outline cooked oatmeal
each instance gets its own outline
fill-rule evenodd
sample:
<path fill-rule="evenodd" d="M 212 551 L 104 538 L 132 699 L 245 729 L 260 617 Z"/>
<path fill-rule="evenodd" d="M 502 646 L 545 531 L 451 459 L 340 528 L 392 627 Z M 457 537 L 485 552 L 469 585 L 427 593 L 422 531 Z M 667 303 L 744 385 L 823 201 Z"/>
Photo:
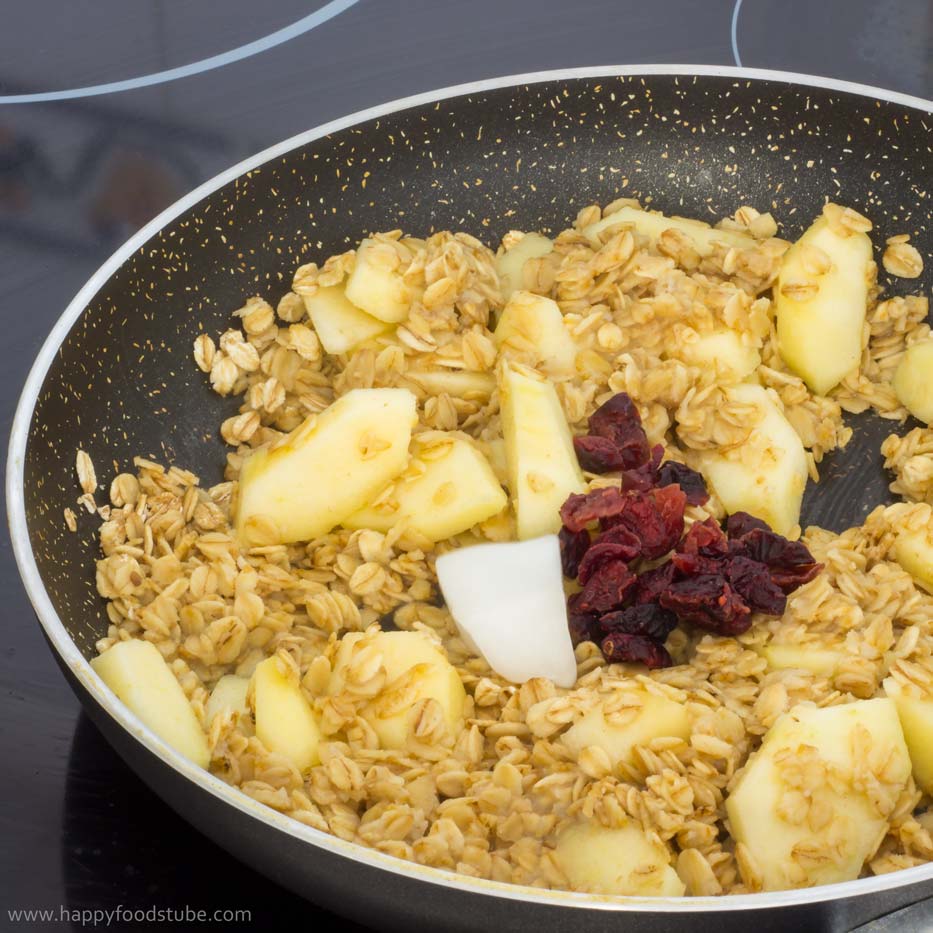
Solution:
<path fill-rule="evenodd" d="M 751 468 L 764 419 L 782 416 L 799 439 L 801 479 L 817 481 L 821 459 L 852 436 L 842 414 L 867 410 L 900 421 L 908 416 L 891 383 L 907 346 L 929 339 L 927 298 L 881 295 L 870 260 L 865 267 L 866 313 L 857 363 L 829 392 L 818 394 L 783 360 L 775 316 L 777 282 L 788 247 L 771 216 L 746 207 L 707 236 L 673 225 L 647 236 L 639 221 L 612 224 L 612 215 L 640 208 L 626 198 L 604 207 L 588 206 L 550 244 L 540 236 L 522 263 L 502 264 L 526 235 L 510 232 L 497 254 L 468 233 L 441 232 L 419 240 L 396 231 L 375 235 L 360 248 L 297 269 L 289 293 L 248 298 L 225 334 L 197 337 L 193 359 L 216 393 L 241 397 L 240 411 L 218 427 L 230 449 L 222 482 L 140 458 L 110 482 L 96 581 L 111 623 L 98 651 L 133 638 L 154 644 L 181 686 L 205 735 L 210 770 L 251 797 L 311 827 L 422 864 L 496 881 L 613 893 L 720 895 L 823 883 L 825 863 L 850 876 L 886 872 L 933 860 L 933 813 L 922 790 L 923 763 L 903 771 L 870 729 L 854 726 L 852 767 L 803 740 L 765 761 L 762 738 L 802 703 L 825 709 L 892 695 L 933 704 L 933 598 L 898 548 L 932 524 L 933 441 L 927 428 L 887 439 L 883 449 L 895 493 L 910 501 L 875 508 L 862 526 L 839 534 L 808 527 L 800 538 L 823 570 L 791 592 L 780 615 L 752 612 L 749 627 L 733 638 L 681 623 L 665 639 L 671 667 L 608 663 L 597 638 L 575 644 L 576 683 L 564 688 L 541 676 L 514 684 L 492 669 L 454 620 L 438 587 L 437 557 L 475 544 L 513 542 L 519 534 L 514 503 L 439 541 L 397 500 L 453 448 L 479 452 L 498 490 L 517 495 L 506 454 L 500 390 L 504 369 L 552 385 L 571 434 L 587 436 L 596 409 L 622 392 L 633 401 L 647 440 L 686 491 L 693 469 L 705 477 L 709 496 L 686 500 L 684 527 L 727 519 L 726 492 L 715 470 L 725 462 Z M 344 519 L 313 539 L 284 542 L 281 525 L 261 514 L 244 530 L 240 472 L 255 451 L 280 451 L 289 432 L 321 426 L 336 400 L 373 388 L 407 389 L 417 401 L 411 452 L 403 473 L 367 503 L 369 521 Z M 280 680 L 298 687 L 320 735 L 312 760 L 271 750 L 257 736 L 258 666 L 270 657 Z M 736 827 L 742 768 L 772 766 L 782 789 L 773 815 L 797 841 L 777 868 Z M 382 632 L 416 632 L 453 667 L 464 692 L 461 714 L 420 692 L 411 668 L 394 677 Z M 398 285 L 401 310 L 385 322 L 353 307 L 341 331 L 308 313 L 315 296 L 346 300 L 363 248 L 367 263 Z M 612 853 L 609 830 L 622 834 L 655 887 L 629 885 L 580 869 L 579 850 Z M 874 834 L 853 869 L 835 814 L 846 796 L 858 797 Z M 916 276 L 921 256 L 904 238 L 892 239 L 883 266 L 895 276 Z M 857 212 L 828 204 L 824 221 L 838 235 L 864 236 L 872 225 Z M 823 248 L 810 244 L 798 260 L 816 281 L 831 265 Z M 619 463 L 612 469 L 583 473 L 579 492 L 619 485 Z M 217 684 L 228 675 L 253 679 L 238 702 L 220 703 Z M 555 301 L 562 335 L 554 344 L 540 308 L 525 293 Z M 820 286 L 781 276 L 785 300 L 806 303 Z M 76 467 L 85 499 L 98 489 L 94 465 L 82 450 Z M 765 518 L 788 539 L 801 535 L 792 509 Z M 406 709 L 417 710 L 400 735 L 388 739 L 379 726 Z M 594 716 L 626 738 L 624 749 L 589 730 Z M 387 442 L 375 432 L 365 441 L 360 460 L 379 456 Z M 671 721 L 646 732 L 624 731 L 649 716 Z M 552 478 L 528 475 L 532 492 L 545 495 Z M 455 491 L 437 488 L 434 501 L 440 508 Z M 846 790 L 820 796 L 823 784 Z"/>

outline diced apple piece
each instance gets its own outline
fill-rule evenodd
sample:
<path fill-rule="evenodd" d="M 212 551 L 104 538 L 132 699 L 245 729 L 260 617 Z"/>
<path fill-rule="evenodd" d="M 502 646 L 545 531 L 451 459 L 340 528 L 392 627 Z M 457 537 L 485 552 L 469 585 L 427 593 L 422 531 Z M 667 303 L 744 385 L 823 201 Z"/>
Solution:
<path fill-rule="evenodd" d="M 933 592 L 933 523 L 913 529 L 902 529 L 897 532 L 894 545 L 894 556 L 903 569 L 910 573 L 916 583 L 928 591 Z"/>
<path fill-rule="evenodd" d="M 216 683 L 207 702 L 205 711 L 207 722 L 211 723 L 215 716 L 222 712 L 231 711 L 235 713 L 247 713 L 249 709 L 247 698 L 249 679 L 235 675 L 224 675 Z"/>
<path fill-rule="evenodd" d="M 346 282 L 345 291 L 346 297 L 353 305 L 375 318 L 390 323 L 399 323 L 408 317 L 413 296 L 400 271 L 401 259 L 391 244 L 368 238 L 361 242 L 356 252 L 354 267 Z"/>
<path fill-rule="evenodd" d="M 455 738 L 462 728 L 465 691 L 457 671 L 444 656 L 428 639 L 417 632 L 399 631 L 369 634 L 351 633 L 344 636 L 335 659 L 329 687 L 331 695 L 342 692 L 346 683 L 348 670 L 356 654 L 367 647 L 379 654 L 386 673 L 385 685 L 380 693 L 362 709 L 362 716 L 372 725 L 383 749 L 402 749 L 419 713 L 418 705 L 425 700 L 435 700 L 441 708 L 449 734 Z"/>
<path fill-rule="evenodd" d="M 617 211 L 585 227 L 582 232 L 596 249 L 600 246 L 599 234 L 604 230 L 626 224 L 630 225 L 654 245 L 663 232 L 673 228 L 688 237 L 701 257 L 711 255 L 715 243 L 721 243 L 727 246 L 742 249 L 756 246 L 756 239 L 738 231 L 714 228 L 698 220 L 673 216 L 669 217 L 659 212 L 651 212 L 633 207 L 623 207 Z"/>
<path fill-rule="evenodd" d="M 816 394 L 825 395 L 859 364 L 862 350 L 862 334 L 867 307 L 872 245 L 867 233 L 840 233 L 824 215 L 819 218 L 784 255 L 774 290 L 779 348 L 783 360 Z"/>
<path fill-rule="evenodd" d="M 495 438 L 486 443 L 488 460 L 497 478 L 504 484 L 508 484 L 508 469 L 509 471 L 505 442 L 503 438 Z"/>
<path fill-rule="evenodd" d="M 274 655 L 258 664 L 251 679 L 256 735 L 267 749 L 290 759 L 298 770 L 304 772 L 319 763 L 320 729 L 312 707 L 302 692 L 295 672 Z"/>
<path fill-rule="evenodd" d="M 524 266 L 528 260 L 543 257 L 551 253 L 553 249 L 553 242 L 541 234 L 532 232 L 525 234 L 516 244 L 496 257 L 496 266 L 500 281 L 503 300 L 507 301 L 513 292 L 524 288 Z"/>
<path fill-rule="evenodd" d="M 698 452 L 700 466 L 727 512 L 745 511 L 766 521 L 779 534 L 788 535 L 798 523 L 802 499 L 809 473 L 804 447 L 799 436 L 764 388 L 756 384 L 744 383 L 727 389 L 733 400 L 758 407 L 760 418 L 749 440 L 740 447 L 722 452 L 712 451 Z"/>
<path fill-rule="evenodd" d="M 933 340 L 925 340 L 916 343 L 908 348 L 894 375 L 893 386 L 898 399 L 915 418 L 929 425 L 933 422 Z"/>
<path fill-rule="evenodd" d="M 471 546 L 442 555 L 436 562 L 438 580 L 447 605 L 466 644 L 479 655 L 503 678 L 521 684 L 534 677 L 548 678 L 561 687 L 572 687 L 576 680 L 577 665 L 569 632 L 558 538 L 551 535 L 522 542 L 501 542 Z"/>
<path fill-rule="evenodd" d="M 756 348 L 744 345 L 736 332 L 728 329 L 724 329 L 700 336 L 696 341 L 682 343 L 669 353 L 688 365 L 703 368 L 717 368 L 725 378 L 735 382 L 741 382 L 756 371 L 761 361 L 760 354 Z"/>
<path fill-rule="evenodd" d="M 556 377 L 569 375 L 574 372 L 577 350 L 576 343 L 564 324 L 563 316 L 557 303 L 548 298 L 525 291 L 516 291 L 505 306 L 494 333 L 495 341 L 501 352 L 513 349 L 522 354 L 530 354 L 535 365 L 540 364 L 545 371 Z"/>
<path fill-rule="evenodd" d="M 377 503 L 354 513 L 342 522 L 345 527 L 354 529 L 367 528 L 385 532 L 402 520 L 433 542 L 441 541 L 458 534 L 502 511 L 508 504 L 508 499 L 487 460 L 470 440 L 451 436 L 438 441 L 436 433 L 427 441 L 424 436 L 414 438 L 412 446 L 412 462 L 408 469 L 397 478 L 388 490 L 379 495 Z"/>
<path fill-rule="evenodd" d="M 887 677 L 883 683 L 884 691 L 895 703 L 912 765 L 914 778 L 918 786 L 927 794 L 933 794 L 933 697 L 914 697 L 905 693 L 900 683 L 893 677 Z"/>
<path fill-rule="evenodd" d="M 605 751 L 614 768 L 621 763 L 634 765 L 633 750 L 635 746 L 647 744 L 656 738 L 667 737 L 690 738 L 690 721 L 684 705 L 668 698 L 655 695 L 639 687 L 626 691 L 626 708 L 617 724 L 605 719 L 602 703 L 588 711 L 563 735 L 563 744 L 579 755 L 585 747 L 596 746 Z"/>
<path fill-rule="evenodd" d="M 810 704 L 799 704 L 777 720 L 739 775 L 726 803 L 733 838 L 746 846 L 762 874 L 765 891 L 814 886 L 856 879 L 888 828 L 888 818 L 909 777 L 911 764 L 895 705 L 889 698 L 879 698 L 820 709 Z"/>
<path fill-rule="evenodd" d="M 496 387 L 495 377 L 490 373 L 485 373 L 445 369 L 439 369 L 431 371 L 415 371 L 405 373 L 406 378 L 428 393 L 434 395 L 446 394 L 458 398 L 488 399 Z"/>
<path fill-rule="evenodd" d="M 339 286 L 319 287 L 313 295 L 304 295 L 303 301 L 311 321 L 325 351 L 332 354 L 346 353 L 363 343 L 387 331 L 391 325 L 368 314 L 358 308 L 348 300 L 343 287 Z"/>
<path fill-rule="evenodd" d="M 760 648 L 760 653 L 766 660 L 770 670 L 793 669 L 807 670 L 819 676 L 831 677 L 845 656 L 845 651 L 819 647 L 811 644 L 778 644 L 770 643 Z"/>
<path fill-rule="evenodd" d="M 554 385 L 505 365 L 500 371 L 500 401 L 503 431 L 509 468 L 509 487 L 517 518 L 518 537 L 523 540 L 557 532 L 561 525 L 559 509 L 570 494 L 583 492 L 585 484 L 574 450 L 570 431 Z"/>
<path fill-rule="evenodd" d="M 407 389 L 354 389 L 270 447 L 249 455 L 240 472 L 237 526 L 240 537 L 246 544 L 278 544 L 312 539 L 327 532 L 375 497 L 407 465 L 412 428 L 416 421 L 416 399 Z"/>
<path fill-rule="evenodd" d="M 207 739 L 181 686 L 160 652 L 152 643 L 138 639 L 118 642 L 90 662 L 91 666 L 112 691 L 141 721 L 172 748 L 202 768 L 208 767 L 210 755 Z"/>
<path fill-rule="evenodd" d="M 554 853 L 556 860 L 574 890 L 599 894 L 649 897 L 656 896 L 681 897 L 685 892 L 685 887 L 670 862 L 670 853 L 664 845 L 649 838 L 639 824 L 633 821 L 623 827 L 610 829 L 595 822 L 575 823 L 560 832 Z"/>

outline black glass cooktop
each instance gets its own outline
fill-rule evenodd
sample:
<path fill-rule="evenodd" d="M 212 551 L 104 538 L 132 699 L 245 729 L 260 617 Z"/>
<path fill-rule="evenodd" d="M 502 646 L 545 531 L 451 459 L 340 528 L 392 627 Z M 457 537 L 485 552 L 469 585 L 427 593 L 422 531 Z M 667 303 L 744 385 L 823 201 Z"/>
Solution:
<path fill-rule="evenodd" d="M 0 5 L 0 318 L 3 365 L 0 369 L 0 423 L 6 436 L 17 397 L 35 352 L 70 298 L 119 243 L 179 196 L 232 163 L 278 140 L 336 117 L 404 95 L 491 76 L 573 66 L 650 63 L 731 64 L 814 73 L 933 98 L 933 14 L 929 0 L 611 0 L 278 0 L 193 3 L 187 0 L 93 0 L 5 0 Z M 109 929 L 158 929 L 152 909 L 173 909 L 177 930 L 198 927 L 197 911 L 247 911 L 218 918 L 222 929 L 262 930 L 334 919 L 251 872 L 178 819 L 126 768 L 83 715 L 47 650 L 19 582 L 4 527 L 0 532 L 0 692 L 0 930 L 83 929 L 110 918 Z M 18 910 L 48 910 L 45 920 L 9 913 Z M 143 913 L 130 920 L 113 920 L 116 909 Z"/>

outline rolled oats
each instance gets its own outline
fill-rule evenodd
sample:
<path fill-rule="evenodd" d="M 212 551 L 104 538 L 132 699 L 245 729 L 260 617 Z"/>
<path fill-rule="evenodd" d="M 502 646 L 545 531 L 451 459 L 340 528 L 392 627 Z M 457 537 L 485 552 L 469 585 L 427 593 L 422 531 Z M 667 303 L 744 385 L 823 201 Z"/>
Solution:
<path fill-rule="evenodd" d="M 882 261 L 884 268 L 890 275 L 902 278 L 918 278 L 923 272 L 923 259 L 918 250 L 912 245 L 904 241 L 892 242 L 888 240 L 888 245 L 883 254 Z"/>
<path fill-rule="evenodd" d="M 748 849 L 729 840 L 724 804 L 734 777 L 778 716 L 805 699 L 824 706 L 879 694 L 888 675 L 910 696 L 933 698 L 933 602 L 890 557 L 896 534 L 929 523 L 933 501 L 933 438 L 927 428 L 888 438 L 883 449 L 895 492 L 914 502 L 876 509 L 861 526 L 838 535 L 809 528 L 803 538 L 827 570 L 791 596 L 783 619 L 760 616 L 740 639 L 676 633 L 668 643 L 680 664 L 641 676 L 605 662 L 596 644 L 577 646 L 578 681 L 571 691 L 538 677 L 519 686 L 506 682 L 466 648 L 447 609 L 436 604 L 435 554 L 460 544 L 514 537 L 512 519 L 493 520 L 438 548 L 400 521 L 389 531 L 336 529 L 309 543 L 282 546 L 272 519 L 258 515 L 249 526 L 253 548 L 242 548 L 232 521 L 239 471 L 251 448 L 281 444 L 284 435 L 355 387 L 411 386 L 419 399 L 416 454 L 400 482 L 419 476 L 451 443 L 448 431 L 461 431 L 486 452 L 502 446 L 494 320 L 503 303 L 494 253 L 468 234 L 441 232 L 420 241 L 395 231 L 372 238 L 371 260 L 401 276 L 412 297 L 408 318 L 388 333 L 338 358 L 325 354 L 303 303 L 320 289 L 341 286 L 357 263 L 354 250 L 300 267 L 276 307 L 253 296 L 235 313 L 241 326 L 194 341 L 194 361 L 218 394 L 243 396 L 240 410 L 220 426 L 230 448 L 224 482 L 205 490 L 194 475 L 140 458 L 111 481 L 95 577 L 110 620 L 100 651 L 125 638 L 146 637 L 162 651 L 203 721 L 207 693 L 226 672 L 248 677 L 262 658 L 273 657 L 314 706 L 322 732 L 321 763 L 304 776 L 258 741 L 251 715 L 217 716 L 208 727 L 215 773 L 255 799 L 311 827 L 426 865 L 483 878 L 558 888 L 568 884 L 552 853 L 557 835 L 566 822 L 583 817 L 613 828 L 635 820 L 666 850 L 691 896 L 761 891 L 762 873 Z M 786 248 L 772 216 L 745 206 L 721 226 L 756 238 L 751 249 L 717 247 L 702 257 L 688 238 L 672 227 L 653 245 L 630 225 L 604 230 L 596 243 L 582 234 L 583 227 L 637 202 L 623 198 L 605 207 L 585 206 L 548 255 L 525 264 L 524 286 L 557 302 L 578 348 L 574 371 L 557 382 L 558 398 L 575 433 L 613 392 L 627 391 L 639 408 L 651 443 L 664 443 L 667 457 L 688 463 L 695 450 L 742 447 L 761 418 L 757 407 L 736 403 L 719 371 L 682 363 L 676 345 L 727 328 L 762 356 L 757 375 L 802 439 L 812 468 L 852 436 L 841 413 L 871 407 L 893 418 L 903 413 L 889 383 L 905 347 L 929 335 L 925 297 L 871 298 L 861 365 L 829 397 L 815 396 L 779 357 L 769 292 Z M 892 764 L 865 745 L 859 780 L 871 785 L 888 828 L 868 868 L 886 872 L 933 859 L 933 820 L 912 783 L 898 795 L 888 785 Z M 367 635 L 389 620 L 402 631 L 417 631 L 446 652 L 467 692 L 463 729 L 452 735 L 438 701 L 419 698 L 412 671 L 388 683 L 385 659 Z M 611 727 L 636 721 L 647 693 L 668 698 L 687 709 L 691 735 L 656 738 L 633 747 L 631 759 L 617 765 L 598 744 L 571 751 L 562 735 L 599 702 Z M 780 765 L 791 789 L 780 802 L 783 818 L 819 833 L 829 830 L 830 810 L 814 786 L 841 778 L 804 750 Z M 770 669 L 761 652 L 769 644 L 837 652 L 840 661 L 831 674 Z M 364 707 L 386 716 L 413 710 L 403 749 L 383 749 Z M 919 274 L 918 255 L 904 236 L 888 241 L 883 266 L 894 275 Z M 796 298 L 810 297 L 830 266 L 825 252 L 811 248 L 803 258 L 807 281 L 783 286 Z M 427 391 L 416 377 L 448 373 L 488 379 L 486 389 Z M 826 219 L 842 235 L 871 230 L 870 221 L 848 208 L 827 204 Z M 340 692 L 332 693 L 339 638 L 359 632 Z M 86 506 L 96 511 L 94 466 L 82 450 L 75 462 Z M 795 851 L 797 881 L 806 882 L 808 864 L 838 856 L 832 845 Z M 361 438 L 363 457 L 383 451 L 390 441 L 373 431 Z M 391 486 L 371 505 L 384 516 L 399 511 Z M 689 520 L 725 514 L 714 498 Z M 536 358 L 520 340 L 508 350 L 522 362 Z M 533 472 L 528 483 L 542 491 L 550 480 Z M 458 490 L 439 488 L 440 501 Z"/>
<path fill-rule="evenodd" d="M 84 493 L 88 495 L 93 495 L 97 488 L 97 479 L 95 469 L 92 461 L 89 455 L 83 450 L 78 450 L 76 456 L 76 470 L 79 483 Z"/>

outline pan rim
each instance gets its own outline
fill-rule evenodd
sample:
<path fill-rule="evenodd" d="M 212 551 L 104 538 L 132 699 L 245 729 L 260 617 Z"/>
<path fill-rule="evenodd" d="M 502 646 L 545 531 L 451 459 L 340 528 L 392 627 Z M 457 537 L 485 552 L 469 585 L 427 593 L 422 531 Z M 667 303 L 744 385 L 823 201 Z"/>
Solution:
<path fill-rule="evenodd" d="M 24 464 L 30 426 L 43 381 L 68 332 L 111 276 L 154 235 L 198 202 L 241 175 L 321 137 L 413 107 L 488 91 L 560 80 L 623 77 L 721 77 L 819 88 L 895 104 L 933 114 L 933 101 L 857 83 L 792 72 L 729 66 L 683 65 L 609 66 L 549 70 L 491 78 L 420 93 L 370 107 L 294 135 L 220 172 L 164 210 L 117 249 L 88 279 L 55 323 L 31 367 L 18 402 L 11 429 L 6 472 L 7 513 L 13 552 L 21 578 L 38 620 L 54 650 L 80 684 L 111 717 L 151 753 L 226 804 L 308 844 L 368 866 L 462 892 L 551 906 L 624 912 L 647 911 L 669 914 L 751 910 L 809 904 L 867 895 L 933 879 L 933 863 L 878 876 L 800 890 L 718 897 L 606 897 L 563 891 L 555 891 L 472 878 L 387 855 L 312 828 L 264 806 L 183 757 L 152 732 L 111 693 L 80 652 L 58 616 L 39 573 L 29 538 L 25 507 Z"/>

